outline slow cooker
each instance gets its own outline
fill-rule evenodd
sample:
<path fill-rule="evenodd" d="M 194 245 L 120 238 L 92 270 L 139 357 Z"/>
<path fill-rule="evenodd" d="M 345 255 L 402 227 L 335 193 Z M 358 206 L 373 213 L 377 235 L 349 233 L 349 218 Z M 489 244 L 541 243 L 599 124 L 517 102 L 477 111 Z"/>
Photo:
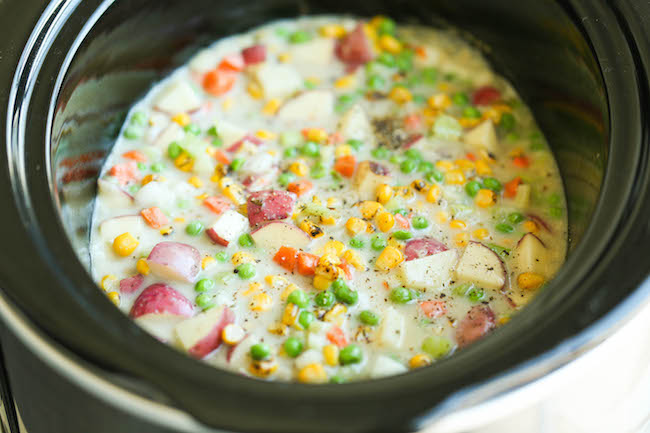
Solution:
<path fill-rule="evenodd" d="M 650 3 L 633 0 L 547 0 L 529 1 L 413 0 L 341 1 L 291 0 L 239 1 L 61 0 L 30 2 L 0 1 L 3 37 L 0 41 L 0 118 L 3 142 L 0 169 L 0 241 L 3 249 L 0 259 L 0 334 L 3 354 L 2 391 L 10 428 L 17 432 L 16 407 L 28 432 L 333 432 L 418 431 L 453 418 L 458 432 L 507 410 L 503 397 L 540 386 L 553 371 L 573 361 L 610 335 L 650 299 L 650 253 L 650 139 L 648 132 L 650 49 Z M 383 13 L 402 21 L 454 28 L 484 52 L 498 71 L 510 79 L 535 114 L 554 151 L 562 173 L 569 202 L 570 252 L 561 273 L 525 310 L 486 339 L 433 366 L 394 377 L 351 384 L 315 386 L 262 382 L 208 367 L 156 341 L 120 313 L 98 290 L 87 272 L 88 224 L 95 192 L 95 178 L 130 106 L 156 82 L 209 42 L 277 18 L 320 13 L 340 13 L 367 16 Z"/>

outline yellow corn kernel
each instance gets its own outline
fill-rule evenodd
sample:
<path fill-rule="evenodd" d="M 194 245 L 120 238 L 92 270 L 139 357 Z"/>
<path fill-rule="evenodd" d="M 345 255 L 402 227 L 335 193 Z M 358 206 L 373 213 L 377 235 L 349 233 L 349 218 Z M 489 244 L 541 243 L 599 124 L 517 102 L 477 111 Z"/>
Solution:
<path fill-rule="evenodd" d="M 203 185 L 203 181 L 202 183 L 201 179 L 196 176 L 192 176 L 188 181 L 189 185 L 190 184 L 196 188 L 201 188 Z"/>
<path fill-rule="evenodd" d="M 396 239 L 392 236 L 389 236 L 388 240 L 387 241 L 387 245 L 395 248 L 399 250 L 399 251 L 403 251 L 404 249 L 404 245 L 402 241 Z"/>
<path fill-rule="evenodd" d="M 230 199 L 233 203 L 237 205 L 243 205 L 246 201 L 245 196 L 243 190 L 237 185 L 230 185 L 223 189 L 223 194 Z"/>
<path fill-rule="evenodd" d="M 247 91 L 252 98 L 258 100 L 263 98 L 263 90 L 260 85 L 260 84 L 255 81 L 251 81 L 248 85 L 247 87 Z"/>
<path fill-rule="evenodd" d="M 337 254 L 330 254 L 325 254 L 320 257 L 318 264 L 315 269 L 315 274 L 322 276 L 331 280 L 335 280 L 339 276 L 338 267 L 341 263 L 341 262 Z"/>
<path fill-rule="evenodd" d="M 402 49 L 402 44 L 394 37 L 385 33 L 384 35 L 380 36 L 379 41 L 379 45 L 381 49 L 388 52 L 392 54 L 398 54 Z"/>
<path fill-rule="evenodd" d="M 455 219 L 450 222 L 450 228 L 455 229 L 464 229 L 466 228 L 466 224 L 464 221 Z"/>
<path fill-rule="evenodd" d="M 245 296 L 249 296 L 252 294 L 261 290 L 262 286 L 261 284 L 257 282 L 252 282 L 254 283 L 250 283 L 248 289 L 242 293 Z"/>
<path fill-rule="evenodd" d="M 464 171 L 469 171 L 474 170 L 475 166 L 475 163 L 469 160 L 465 159 L 459 159 L 455 161 L 456 166 L 461 170 Z"/>
<path fill-rule="evenodd" d="M 321 216 L 320 219 L 321 223 L 325 225 L 335 225 L 337 221 L 336 218 L 331 216 L 327 217 Z"/>
<path fill-rule="evenodd" d="M 242 341 L 246 337 L 246 333 L 244 329 L 240 326 L 234 323 L 230 323 L 223 328 L 222 333 L 222 340 L 227 344 L 231 345 L 235 345 Z"/>
<path fill-rule="evenodd" d="M 455 244 L 459 247 L 461 247 L 466 246 L 469 240 L 469 235 L 470 234 L 462 232 L 464 233 L 457 233 L 454 238 Z"/>
<path fill-rule="evenodd" d="M 441 161 L 437 161 L 435 165 L 436 169 L 444 173 L 452 170 L 456 168 L 456 167 L 453 162 L 445 160 L 439 160 Z"/>
<path fill-rule="evenodd" d="M 538 231 L 538 227 L 536 223 L 534 221 L 528 220 L 524 222 L 523 222 L 522 226 L 526 232 L 532 233 L 536 233 Z"/>
<path fill-rule="evenodd" d="M 544 279 L 541 275 L 534 273 L 530 272 L 526 272 L 521 274 L 517 278 L 517 282 L 520 288 L 533 290 L 538 288 L 544 283 Z"/>
<path fill-rule="evenodd" d="M 458 119 L 460 125 L 464 128 L 471 128 L 476 126 L 481 123 L 481 119 L 479 118 L 473 118 L 463 117 Z"/>
<path fill-rule="evenodd" d="M 118 236 L 114 239 L 113 246 L 114 251 L 119 255 L 125 257 L 131 255 L 135 250 L 139 244 L 139 243 L 128 231 Z"/>
<path fill-rule="evenodd" d="M 433 184 L 429 189 L 426 196 L 426 200 L 431 203 L 436 203 L 440 198 L 442 194 L 442 192 L 441 187 L 437 184 Z"/>
<path fill-rule="evenodd" d="M 351 236 L 354 236 L 365 231 L 368 224 L 360 218 L 352 217 L 347 220 L 346 224 L 346 228 L 348 232 Z"/>
<path fill-rule="evenodd" d="M 377 226 L 382 232 L 386 232 L 392 229 L 395 223 L 395 219 L 392 213 L 388 212 L 382 212 L 377 215 L 376 220 Z"/>
<path fill-rule="evenodd" d="M 431 96 L 428 100 L 428 104 L 431 108 L 436 109 L 443 110 L 452 105 L 452 101 L 450 97 L 445 93 L 440 93 Z"/>
<path fill-rule="evenodd" d="M 334 322 L 338 320 L 338 318 L 343 317 L 347 311 L 347 307 L 340 303 L 336 303 L 322 318 L 327 322 Z"/>
<path fill-rule="evenodd" d="M 504 325 L 510 321 L 511 319 L 512 318 L 508 315 L 504 315 L 500 317 L 499 317 L 497 321 L 497 322 L 499 326 Z"/>
<path fill-rule="evenodd" d="M 309 169 L 306 163 L 302 161 L 295 161 L 290 164 L 289 169 L 289 170 L 297 176 L 302 177 L 306 175 L 307 175 Z"/>
<path fill-rule="evenodd" d="M 194 164 L 194 160 L 188 153 L 182 152 L 179 156 L 175 158 L 174 163 L 175 166 L 182 171 L 189 172 L 193 169 Z"/>
<path fill-rule="evenodd" d="M 270 131 L 266 130 L 257 130 L 255 134 L 257 137 L 263 140 L 272 140 L 276 138 L 276 134 Z"/>
<path fill-rule="evenodd" d="M 288 280 L 284 277 L 279 275 L 268 275 L 265 277 L 265 281 L 271 288 L 278 289 L 285 287 L 287 287 L 289 284 Z"/>
<path fill-rule="evenodd" d="M 185 222 L 185 218 L 181 217 L 176 217 L 175 219 L 174 217 L 174 222 L 181 223 Z"/>
<path fill-rule="evenodd" d="M 312 197 L 312 202 L 313 204 L 322 205 L 322 202 L 319 197 L 315 195 L 315 196 Z"/>
<path fill-rule="evenodd" d="M 339 89 L 345 89 L 350 87 L 354 85 L 356 80 L 354 75 L 349 75 L 342 77 L 335 81 L 334 86 Z"/>
<path fill-rule="evenodd" d="M 341 204 L 341 200 L 337 197 L 329 197 L 327 200 L 327 207 L 330 208 L 336 208 L 340 206 Z"/>
<path fill-rule="evenodd" d="M 345 29 L 342 25 L 334 24 L 328 24 L 330 25 L 325 25 L 319 28 L 319 34 L 324 37 L 335 38 L 339 38 L 343 37 L 346 33 Z"/>
<path fill-rule="evenodd" d="M 335 147 L 335 155 L 337 158 L 350 155 L 352 154 L 352 149 L 349 145 L 345 144 L 342 144 Z"/>
<path fill-rule="evenodd" d="M 117 284 L 119 280 L 114 275 L 110 274 L 108 274 L 103 277 L 100 282 L 100 287 L 105 291 L 109 291 L 115 288 L 116 288 Z"/>
<path fill-rule="evenodd" d="M 272 306 L 272 298 L 268 294 L 264 293 L 259 293 L 253 297 L 253 299 L 250 305 L 250 309 L 253 311 L 268 311 Z"/>
<path fill-rule="evenodd" d="M 393 189 L 387 184 L 382 184 L 377 187 L 376 191 L 377 201 L 381 204 L 386 204 L 392 197 L 393 193 Z"/>
<path fill-rule="evenodd" d="M 146 276 L 150 273 L 150 269 L 148 264 L 146 260 L 144 259 L 139 259 L 136 264 L 136 268 L 137 272 L 141 274 Z"/>
<path fill-rule="evenodd" d="M 496 196 L 495 196 L 494 192 L 488 189 L 480 189 L 477 194 L 475 198 L 475 202 L 479 207 L 486 208 L 491 206 L 495 204 L 496 200 Z"/>
<path fill-rule="evenodd" d="M 215 262 L 215 260 L 214 258 L 210 256 L 207 256 L 203 258 L 201 262 L 202 269 L 205 269 Z"/>
<path fill-rule="evenodd" d="M 447 184 L 462 185 L 466 180 L 464 173 L 460 170 L 452 170 L 445 173 L 445 181 Z"/>
<path fill-rule="evenodd" d="M 492 171 L 488 164 L 485 160 L 477 160 L 475 164 L 476 173 L 480 176 L 484 176 L 493 174 L 492 173 Z"/>
<path fill-rule="evenodd" d="M 397 248 L 393 246 L 387 246 L 378 257 L 375 264 L 378 269 L 382 270 L 387 271 L 394 268 L 400 264 L 404 259 L 402 252 Z"/>
<path fill-rule="evenodd" d="M 328 136 L 327 132 L 324 129 L 320 128 L 309 128 L 306 133 L 306 139 L 310 141 L 319 142 L 324 142 L 327 140 Z"/>
<path fill-rule="evenodd" d="M 479 228 L 481 229 L 476 229 L 472 234 L 475 239 L 481 240 L 486 238 L 489 236 L 489 232 L 488 230 L 484 228 Z"/>
<path fill-rule="evenodd" d="M 347 250 L 342 257 L 345 261 L 355 267 L 355 269 L 362 271 L 366 269 L 365 263 L 359 252 L 352 250 Z"/>
<path fill-rule="evenodd" d="M 268 360 L 260 361 L 253 361 L 249 367 L 249 371 L 254 375 L 258 377 L 265 378 L 273 374 L 278 368 L 278 363 L 273 359 Z"/>
<path fill-rule="evenodd" d="M 182 127 L 184 127 L 190 124 L 191 120 L 189 115 L 185 113 L 178 113 L 171 118 L 172 121 L 176 123 Z"/>
<path fill-rule="evenodd" d="M 292 303 L 288 303 L 285 307 L 282 318 L 282 323 L 286 325 L 293 325 L 297 319 L 300 309 L 298 306 Z"/>
<path fill-rule="evenodd" d="M 313 363 L 306 366 L 299 371 L 297 377 L 299 382 L 304 383 L 312 384 L 325 383 L 328 379 L 327 374 L 322 364 L 318 363 Z"/>
<path fill-rule="evenodd" d="M 334 366 L 338 365 L 339 351 L 337 346 L 333 344 L 330 344 L 323 347 L 323 355 L 326 363 L 330 366 Z"/>
<path fill-rule="evenodd" d="M 328 289 L 332 282 L 333 281 L 323 276 L 317 275 L 315 275 L 313 281 L 313 285 L 315 289 L 323 291 Z"/>
<path fill-rule="evenodd" d="M 141 182 L 141 185 L 144 186 L 151 182 L 155 180 L 155 176 L 153 174 L 149 174 L 149 175 L 144 176 Z"/>
<path fill-rule="evenodd" d="M 410 188 L 418 192 L 422 192 L 426 190 L 428 185 L 424 180 L 420 179 L 416 179 L 410 184 Z"/>
<path fill-rule="evenodd" d="M 232 108 L 234 102 L 232 98 L 225 98 L 222 103 L 222 109 L 227 112 L 228 111 Z"/>
<path fill-rule="evenodd" d="M 436 213 L 436 218 L 440 224 L 445 223 L 449 218 L 449 214 L 445 211 L 440 211 Z"/>
<path fill-rule="evenodd" d="M 394 193 L 395 197 L 402 198 L 408 201 L 409 200 L 413 199 L 415 195 L 414 191 L 408 186 L 398 186 L 394 188 Z"/>
<path fill-rule="evenodd" d="M 443 92 L 447 92 L 450 90 L 450 86 L 449 84 L 445 82 L 442 82 L 438 84 L 438 89 Z"/>
<path fill-rule="evenodd" d="M 420 354 L 413 356 L 409 361 L 409 367 L 412 369 L 419 368 L 427 366 L 431 364 L 432 360 L 430 356 L 426 354 Z"/>
<path fill-rule="evenodd" d="M 281 104 L 281 101 L 277 98 L 273 98 L 268 101 L 265 105 L 262 110 L 263 114 L 271 116 L 276 114 Z"/>
<path fill-rule="evenodd" d="M 409 102 L 413 99 L 413 95 L 407 88 L 400 86 L 396 86 L 389 92 L 389 98 L 394 102 L 399 105 L 405 104 Z"/>
<path fill-rule="evenodd" d="M 524 153 L 524 152 L 523 148 L 519 147 L 516 147 L 510 151 L 508 155 L 513 158 L 519 157 L 523 155 Z"/>
<path fill-rule="evenodd" d="M 321 247 L 317 253 L 317 255 L 329 255 L 340 256 L 344 252 L 345 248 L 345 244 L 339 241 L 333 240 L 326 243 Z"/>
<path fill-rule="evenodd" d="M 167 236 L 173 233 L 174 229 L 172 226 L 168 226 L 161 228 L 159 231 L 160 234 L 164 236 Z"/>
<path fill-rule="evenodd" d="M 242 251 L 241 251 L 234 253 L 231 259 L 232 265 L 237 266 L 244 263 L 254 263 L 255 261 L 254 257 L 247 253 Z"/>
<path fill-rule="evenodd" d="M 208 194 L 206 193 L 205 193 L 195 196 L 196 199 L 200 201 L 204 201 L 208 196 Z"/>
<path fill-rule="evenodd" d="M 367 220 L 373 219 L 376 214 L 383 208 L 379 202 L 373 201 L 364 201 L 359 204 L 359 207 L 362 217 Z"/>
<path fill-rule="evenodd" d="M 119 293 L 115 291 L 112 291 L 107 294 L 107 295 L 110 300 L 115 304 L 113 305 L 119 306 L 120 304 L 120 297 Z"/>
<path fill-rule="evenodd" d="M 282 63 L 287 63 L 287 62 L 291 61 L 291 54 L 286 52 L 278 55 L 278 60 Z"/>
<path fill-rule="evenodd" d="M 288 333 L 288 326 L 280 322 L 276 322 L 268 327 L 267 329 L 269 333 L 276 335 L 282 336 L 286 336 Z"/>
<path fill-rule="evenodd" d="M 321 227 L 308 220 L 305 220 L 300 223 L 299 228 L 301 229 L 311 237 L 315 239 L 323 236 L 324 232 Z"/>
<path fill-rule="evenodd" d="M 299 289 L 299 287 L 295 284 L 292 283 L 288 285 L 281 295 L 281 299 L 282 301 L 286 301 L 290 294 L 294 291 Z"/>

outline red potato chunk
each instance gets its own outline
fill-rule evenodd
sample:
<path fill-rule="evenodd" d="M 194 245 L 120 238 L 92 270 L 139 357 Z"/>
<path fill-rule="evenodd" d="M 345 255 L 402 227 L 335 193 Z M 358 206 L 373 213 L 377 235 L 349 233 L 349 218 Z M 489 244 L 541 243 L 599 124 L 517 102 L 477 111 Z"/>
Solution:
<path fill-rule="evenodd" d="M 473 93 L 472 98 L 472 103 L 475 105 L 483 105 L 481 106 L 489 105 L 501 99 L 501 94 L 499 90 L 491 86 L 484 86 L 479 88 Z"/>
<path fill-rule="evenodd" d="M 162 278 L 190 282 L 194 282 L 199 272 L 201 257 L 199 251 L 195 248 L 186 244 L 174 242 L 161 242 L 156 244 L 147 258 L 147 263 L 152 273 L 157 276 Z"/>
<path fill-rule="evenodd" d="M 490 307 L 477 305 L 471 308 L 464 319 L 461 321 L 456 333 L 456 337 L 459 347 L 464 347 L 480 339 L 490 331 L 495 328 L 495 315 Z"/>
<path fill-rule="evenodd" d="M 278 190 L 268 190 L 251 193 L 248 198 L 247 205 L 248 218 L 250 226 L 254 228 L 265 222 L 279 220 L 283 220 L 291 216 L 297 199 L 296 195 L 290 192 Z"/>
<path fill-rule="evenodd" d="M 413 260 L 443 252 L 449 249 L 442 243 L 433 238 L 425 237 L 423 238 L 413 239 L 406 244 L 404 251 L 405 256 L 407 261 Z"/>
<path fill-rule="evenodd" d="M 119 289 L 121 293 L 129 294 L 133 293 L 139 289 L 143 283 L 144 279 L 143 275 L 138 274 L 134 276 L 127 278 L 121 280 L 119 284 Z"/>
<path fill-rule="evenodd" d="M 137 318 L 146 314 L 168 314 L 186 317 L 191 317 L 193 314 L 193 308 L 192 304 L 188 299 L 168 285 L 157 283 L 146 288 L 138 297 L 135 301 L 129 314 L 131 318 Z"/>
<path fill-rule="evenodd" d="M 200 360 L 221 346 L 222 340 L 222 333 L 224 328 L 235 321 L 235 313 L 226 306 L 212 308 L 178 324 L 175 329 L 176 337 L 184 349 L 192 356 Z"/>
<path fill-rule="evenodd" d="M 373 52 L 371 43 L 364 30 L 362 22 L 361 24 L 360 22 L 354 30 L 338 41 L 335 47 L 335 53 L 338 59 L 345 63 L 351 68 L 355 68 L 373 59 Z"/>
<path fill-rule="evenodd" d="M 255 64 L 263 62 L 266 60 L 266 47 L 263 45 L 253 45 L 242 50 L 242 55 L 246 66 Z"/>

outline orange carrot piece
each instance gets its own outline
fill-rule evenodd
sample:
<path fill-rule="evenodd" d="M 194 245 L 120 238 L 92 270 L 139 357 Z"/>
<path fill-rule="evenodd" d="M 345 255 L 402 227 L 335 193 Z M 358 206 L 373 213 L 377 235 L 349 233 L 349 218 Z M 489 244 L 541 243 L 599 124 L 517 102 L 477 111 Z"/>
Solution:
<path fill-rule="evenodd" d="M 515 177 L 515 178 L 508 182 L 504 184 L 504 196 L 508 198 L 512 198 L 516 196 L 518 188 L 518 187 L 522 182 L 521 178 L 519 177 Z"/>
<path fill-rule="evenodd" d="M 410 228 L 410 224 L 407 218 L 402 215 L 398 213 L 396 213 L 394 217 L 395 220 L 400 227 L 406 229 Z"/>
<path fill-rule="evenodd" d="M 347 346 L 348 342 L 346 337 L 342 329 L 337 326 L 333 326 L 327 333 L 326 335 L 329 341 L 334 344 L 340 348 Z"/>
<path fill-rule="evenodd" d="M 224 165 L 229 165 L 231 161 L 228 157 L 224 152 L 220 150 L 216 150 L 214 153 L 214 156 L 218 162 Z"/>
<path fill-rule="evenodd" d="M 288 185 L 287 190 L 294 193 L 298 196 L 300 196 L 312 189 L 313 185 L 310 181 L 302 179 L 296 182 L 293 182 Z"/>
<path fill-rule="evenodd" d="M 354 173 L 355 168 L 356 164 L 356 160 L 355 156 L 351 155 L 347 155 L 339 158 L 336 160 L 333 169 L 345 177 L 351 177 Z"/>
<path fill-rule="evenodd" d="M 206 198 L 203 202 L 204 205 L 213 212 L 217 214 L 220 214 L 231 208 L 231 201 L 224 197 L 218 196 L 212 196 Z"/>
<path fill-rule="evenodd" d="M 342 261 L 342 262 L 338 267 L 344 271 L 345 277 L 347 280 L 351 280 L 353 276 L 352 272 L 353 266 L 350 264 L 344 261 Z"/>
<path fill-rule="evenodd" d="M 416 130 L 420 128 L 422 124 L 421 116 L 416 113 L 414 113 L 407 115 L 404 119 L 404 125 L 406 129 L 412 130 Z"/>
<path fill-rule="evenodd" d="M 238 73 L 231 69 L 222 67 L 210 71 L 205 74 L 203 80 L 203 86 L 204 90 L 214 96 L 220 96 L 228 92 L 233 86 L 237 78 Z"/>
<path fill-rule="evenodd" d="M 310 253 L 300 252 L 297 257 L 297 269 L 299 274 L 306 276 L 310 276 L 315 274 L 315 269 L 319 261 L 319 257 Z"/>
<path fill-rule="evenodd" d="M 415 47 L 415 52 L 417 56 L 424 59 L 425 58 L 427 58 L 427 53 L 424 47 L 422 46 L 419 46 Z"/>
<path fill-rule="evenodd" d="M 155 229 L 159 229 L 163 227 L 169 223 L 168 219 L 164 213 L 157 207 L 152 207 L 141 210 L 141 215 L 145 220 L 148 225 Z"/>
<path fill-rule="evenodd" d="M 477 158 L 476 157 L 473 153 L 469 152 L 467 153 L 466 154 L 466 158 L 471 161 L 474 162 L 475 162 Z"/>
<path fill-rule="evenodd" d="M 122 155 L 125 158 L 133 160 L 137 162 L 145 162 L 147 161 L 147 157 L 141 152 L 136 150 L 132 150 L 127 152 Z"/>
<path fill-rule="evenodd" d="M 279 248 L 273 259 L 275 262 L 285 269 L 289 271 L 293 272 L 296 265 L 297 255 L 297 250 L 293 248 L 284 246 Z"/>
<path fill-rule="evenodd" d="M 139 172 L 136 161 L 129 161 L 125 163 L 119 164 L 112 167 L 109 173 L 112 176 L 116 177 L 121 185 L 125 185 L 131 181 L 139 178 Z"/>
<path fill-rule="evenodd" d="M 518 156 L 520 157 L 515 157 L 513 160 L 513 164 L 518 167 L 521 168 L 526 168 L 530 165 L 530 161 L 527 157 L 523 156 Z"/>
<path fill-rule="evenodd" d="M 419 303 L 419 305 L 424 314 L 429 318 L 437 318 L 442 316 L 447 313 L 446 304 L 444 301 L 424 301 Z"/>
<path fill-rule="evenodd" d="M 245 63 L 242 55 L 237 53 L 238 54 L 231 54 L 224 56 L 217 69 L 228 70 L 236 72 L 239 72 L 243 70 L 245 66 Z"/>

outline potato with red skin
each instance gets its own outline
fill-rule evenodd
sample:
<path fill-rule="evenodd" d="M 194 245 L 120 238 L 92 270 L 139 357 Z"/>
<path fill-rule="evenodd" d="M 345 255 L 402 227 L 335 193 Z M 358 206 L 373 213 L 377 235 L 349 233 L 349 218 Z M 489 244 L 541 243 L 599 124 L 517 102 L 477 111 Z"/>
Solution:
<path fill-rule="evenodd" d="M 160 283 L 156 283 L 146 288 L 136 299 L 128 315 L 132 318 L 137 318 L 146 314 L 168 314 L 187 317 L 193 316 L 193 307 L 191 302 L 181 294 L 170 286 Z"/>
<path fill-rule="evenodd" d="M 189 282 L 191 283 L 195 281 L 200 269 L 201 256 L 198 250 L 190 245 L 174 242 L 161 242 L 156 244 L 147 258 L 147 263 L 152 273 L 160 278 Z"/>
<path fill-rule="evenodd" d="M 352 185 L 357 191 L 361 200 L 376 200 L 376 192 L 378 187 L 383 184 L 391 185 L 392 179 L 387 168 L 380 164 L 373 161 L 363 161 L 358 164 L 352 181 Z"/>
<path fill-rule="evenodd" d="M 257 247 L 270 251 L 276 251 L 281 247 L 289 247 L 298 250 L 305 249 L 311 241 L 310 236 L 302 230 L 293 224 L 280 221 L 272 221 L 262 225 L 252 232 L 251 235 Z"/>
<path fill-rule="evenodd" d="M 461 321 L 459 326 L 456 331 L 456 339 L 459 347 L 464 347 L 480 339 L 490 331 L 495 328 L 495 315 L 489 306 L 478 305 L 471 308 L 464 319 Z"/>
<path fill-rule="evenodd" d="M 222 342 L 222 330 L 229 324 L 234 323 L 235 319 L 235 313 L 226 306 L 214 307 L 178 324 L 175 328 L 175 332 L 177 339 L 185 350 L 192 356 L 198 359 L 202 359 L 210 353 L 219 348 Z"/>
<path fill-rule="evenodd" d="M 487 85 L 479 88 L 475 90 L 472 96 L 472 103 L 475 105 L 484 106 L 493 104 L 501 99 L 501 95 L 500 91 L 492 86 Z"/>
<path fill-rule="evenodd" d="M 258 44 L 246 48 L 242 50 L 242 56 L 246 66 L 247 66 L 263 62 L 266 60 L 267 51 L 265 46 Z"/>
<path fill-rule="evenodd" d="M 371 42 L 368 38 L 364 30 L 363 23 L 359 23 L 356 28 L 338 41 L 335 47 L 335 53 L 338 59 L 348 65 L 348 69 L 353 70 L 373 59 L 373 51 Z"/>
<path fill-rule="evenodd" d="M 269 221 L 283 220 L 291 216 L 297 199 L 296 195 L 290 192 L 279 190 L 266 190 L 255 192 L 249 195 L 247 202 L 247 210 L 250 227 L 253 228 L 257 227 L 263 223 Z"/>
<path fill-rule="evenodd" d="M 433 238 L 427 237 L 422 237 L 424 238 L 412 239 L 407 243 L 404 249 L 405 260 L 408 261 L 432 255 L 441 252 L 447 251 L 449 249 L 444 244 Z"/>
<path fill-rule="evenodd" d="M 139 274 L 134 276 L 123 279 L 119 282 L 119 289 L 121 293 L 128 294 L 134 293 L 136 291 L 140 288 L 144 281 L 144 276 Z"/>
<path fill-rule="evenodd" d="M 206 232 L 207 236 L 215 243 L 227 247 L 232 242 L 236 241 L 248 228 L 247 218 L 239 213 L 231 209 L 223 212 Z"/>

